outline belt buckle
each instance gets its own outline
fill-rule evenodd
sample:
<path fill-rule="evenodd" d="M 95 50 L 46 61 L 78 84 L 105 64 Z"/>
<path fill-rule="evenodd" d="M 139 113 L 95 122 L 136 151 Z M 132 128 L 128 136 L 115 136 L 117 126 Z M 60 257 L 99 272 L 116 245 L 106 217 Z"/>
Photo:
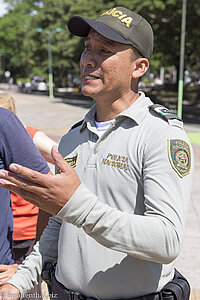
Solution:
<path fill-rule="evenodd" d="M 86 300 L 86 297 L 81 294 L 81 293 L 73 291 L 69 291 L 69 299 L 72 300 Z"/>

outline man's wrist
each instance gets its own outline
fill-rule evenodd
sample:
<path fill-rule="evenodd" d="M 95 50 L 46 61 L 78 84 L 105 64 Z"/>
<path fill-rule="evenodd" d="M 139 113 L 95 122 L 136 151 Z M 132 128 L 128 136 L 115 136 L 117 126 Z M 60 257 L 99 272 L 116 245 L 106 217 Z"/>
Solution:
<path fill-rule="evenodd" d="M 81 227 L 84 220 L 90 210 L 94 207 L 98 200 L 98 199 L 82 182 L 80 185 L 72 196 L 66 204 L 58 213 L 56 216 L 67 222 L 79 227 Z"/>

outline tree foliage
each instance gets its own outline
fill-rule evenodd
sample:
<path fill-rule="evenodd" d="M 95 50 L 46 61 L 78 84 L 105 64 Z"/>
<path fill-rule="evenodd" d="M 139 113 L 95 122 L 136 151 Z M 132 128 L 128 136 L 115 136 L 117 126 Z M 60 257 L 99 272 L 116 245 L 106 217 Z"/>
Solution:
<path fill-rule="evenodd" d="M 81 15 L 91 18 L 95 18 L 109 8 L 122 5 L 121 0 L 58 0 L 45 0 L 41 1 L 27 0 L 5 0 L 9 8 L 8 14 L 0 18 L 0 59 L 1 65 L 10 70 L 15 77 L 29 77 L 34 74 L 47 76 L 48 72 L 48 32 L 51 33 L 54 78 L 57 86 L 67 85 L 67 75 L 71 73 L 77 73 L 79 69 L 79 64 L 80 54 L 83 48 L 83 44 L 81 39 L 70 34 L 67 28 L 67 23 L 70 17 L 74 15 Z M 178 69 L 179 61 L 181 22 L 182 4 L 182 0 L 123 0 L 123 5 L 128 8 L 137 12 L 146 18 L 152 26 L 155 34 L 155 42 L 154 53 L 151 62 L 151 67 L 154 71 L 159 70 L 160 66 L 170 66 L 175 65 Z M 198 29 L 198 23 L 200 15 L 200 6 L 199 1 L 194 0 L 190 0 L 187 6 L 186 54 L 186 64 L 188 69 L 198 71 L 200 67 L 200 56 L 199 52 L 200 36 L 200 32 Z M 56 32 L 56 28 L 61 28 L 61 32 Z M 37 31 L 38 28 L 43 28 L 42 32 Z"/>

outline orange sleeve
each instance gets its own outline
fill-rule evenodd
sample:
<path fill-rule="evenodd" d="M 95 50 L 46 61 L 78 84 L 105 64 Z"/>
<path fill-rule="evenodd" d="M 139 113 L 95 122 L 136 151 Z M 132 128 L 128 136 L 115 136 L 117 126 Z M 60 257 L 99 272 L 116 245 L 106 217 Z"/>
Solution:
<path fill-rule="evenodd" d="M 11 199 L 13 214 L 13 226 L 14 224 L 13 233 L 13 240 L 19 240 L 34 239 L 36 236 L 36 230 L 39 208 L 30 203 L 26 201 L 17 194 L 11 192 Z M 26 126 L 26 130 L 30 135 L 32 139 L 38 130 L 29 126 Z"/>
<path fill-rule="evenodd" d="M 33 128 L 29 126 L 26 126 L 26 129 L 27 131 L 30 135 L 32 139 L 33 139 L 33 138 L 36 133 L 37 132 L 40 130 Z"/>
<path fill-rule="evenodd" d="M 13 193 L 11 193 L 11 199 L 13 214 L 13 226 L 14 224 L 13 233 L 13 240 L 19 240 L 34 239 L 36 236 L 36 229 L 38 216 L 39 208 L 30 203 L 26 201 L 17 194 Z"/>

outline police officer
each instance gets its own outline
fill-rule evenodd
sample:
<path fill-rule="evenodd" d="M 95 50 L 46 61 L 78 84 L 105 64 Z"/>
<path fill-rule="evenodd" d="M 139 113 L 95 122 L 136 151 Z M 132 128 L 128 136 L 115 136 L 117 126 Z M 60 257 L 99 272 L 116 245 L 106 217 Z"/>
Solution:
<path fill-rule="evenodd" d="M 175 280 L 174 262 L 181 248 L 184 232 L 188 202 L 191 190 L 193 167 L 193 156 L 191 146 L 180 119 L 164 107 L 155 104 L 142 92 L 137 91 L 139 79 L 147 72 L 153 49 L 153 34 L 151 26 L 143 17 L 123 7 L 115 7 L 104 13 L 96 20 L 75 16 L 69 20 L 68 27 L 71 33 L 84 38 L 85 47 L 80 60 L 81 69 L 82 93 L 95 99 L 96 103 L 85 116 L 84 120 L 75 126 L 62 139 L 59 146 L 59 152 L 53 147 L 52 155 L 58 168 L 56 176 L 46 176 L 14 164 L 9 168 L 16 176 L 1 170 L 1 177 L 9 181 L 1 181 L 1 185 L 20 194 L 29 201 L 54 214 L 34 251 L 25 261 L 10 281 L 0 289 L 6 299 L 6 293 L 23 293 L 38 283 L 45 262 L 57 262 L 53 284 L 53 291 L 57 294 L 59 299 L 85 298 L 106 299 L 160 299 L 162 294 L 163 299 L 188 299 L 188 291 L 175 297 L 176 292 L 170 292 L 164 287 Z M 171 298 L 163 297 L 169 292 Z M 16 174 L 25 177 L 17 179 Z"/>

